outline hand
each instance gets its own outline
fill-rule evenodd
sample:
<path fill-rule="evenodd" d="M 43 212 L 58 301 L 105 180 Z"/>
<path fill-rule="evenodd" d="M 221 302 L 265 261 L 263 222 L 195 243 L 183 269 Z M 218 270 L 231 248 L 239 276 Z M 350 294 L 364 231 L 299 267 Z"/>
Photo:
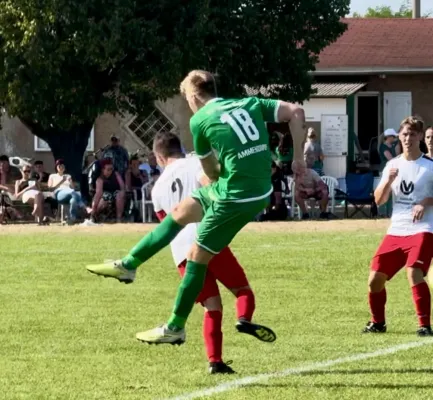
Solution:
<path fill-rule="evenodd" d="M 424 206 L 420 204 L 417 204 L 413 207 L 412 212 L 413 218 L 413 222 L 419 221 L 423 218 L 425 210 L 425 208 Z"/>
<path fill-rule="evenodd" d="M 391 168 L 389 172 L 388 178 L 388 182 L 391 183 L 393 183 L 396 178 L 397 178 L 399 171 L 397 168 Z"/>

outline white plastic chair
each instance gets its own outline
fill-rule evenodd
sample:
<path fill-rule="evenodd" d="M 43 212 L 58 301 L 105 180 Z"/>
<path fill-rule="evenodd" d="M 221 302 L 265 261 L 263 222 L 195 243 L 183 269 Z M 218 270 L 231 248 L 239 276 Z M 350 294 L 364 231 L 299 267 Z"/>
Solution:
<path fill-rule="evenodd" d="M 151 185 L 151 181 L 142 186 L 141 192 L 142 194 L 141 206 L 143 223 L 147 223 L 147 222 L 151 223 L 152 221 L 153 205 L 152 200 L 147 200 L 148 195 L 150 195 L 149 190 L 149 186 Z"/>
<path fill-rule="evenodd" d="M 329 193 L 330 205 L 328 202 L 328 210 L 330 207 L 331 213 L 333 213 L 334 215 L 335 209 L 335 189 L 339 187 L 338 181 L 336 178 L 329 176 L 322 176 L 321 178 L 324 183 L 328 186 Z"/>

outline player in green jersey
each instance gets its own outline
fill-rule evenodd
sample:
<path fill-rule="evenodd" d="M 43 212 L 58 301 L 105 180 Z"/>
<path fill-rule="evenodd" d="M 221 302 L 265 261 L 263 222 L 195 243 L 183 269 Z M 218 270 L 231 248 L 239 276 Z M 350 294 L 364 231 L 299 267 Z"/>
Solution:
<path fill-rule="evenodd" d="M 195 301 L 203 286 L 207 265 L 211 259 L 230 243 L 236 234 L 261 211 L 266 207 L 272 190 L 271 179 L 271 157 L 266 122 L 289 122 L 294 144 L 294 160 L 303 160 L 303 142 L 305 138 L 305 117 L 303 109 L 297 105 L 277 100 L 266 100 L 253 97 L 227 100 L 218 97 L 214 76 L 206 71 L 196 70 L 189 73 L 181 84 L 181 91 L 194 114 L 190 122 L 190 126 L 195 150 L 201 161 L 204 172 L 214 182 L 210 185 L 199 189 L 190 197 L 181 202 L 153 231 L 148 234 L 121 260 L 106 264 L 87 266 L 88 271 L 98 275 L 114 278 L 121 282 L 130 283 L 134 281 L 137 268 L 171 242 L 188 223 L 200 222 L 196 242 L 189 251 L 185 275 L 179 287 L 173 310 L 167 324 L 139 334 L 143 342 L 180 344 L 185 341 L 185 325 Z M 236 329 L 255 336 L 265 333 L 259 331 L 260 327 L 248 322 L 239 322 Z"/>

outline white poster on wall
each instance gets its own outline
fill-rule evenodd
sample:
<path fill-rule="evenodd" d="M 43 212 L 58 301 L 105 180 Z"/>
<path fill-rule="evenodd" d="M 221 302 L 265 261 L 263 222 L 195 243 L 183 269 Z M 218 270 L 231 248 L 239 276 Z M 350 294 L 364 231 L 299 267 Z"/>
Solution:
<path fill-rule="evenodd" d="M 325 156 L 347 156 L 348 152 L 348 115 L 328 115 L 322 114 L 321 125 L 321 144 L 323 152 Z"/>

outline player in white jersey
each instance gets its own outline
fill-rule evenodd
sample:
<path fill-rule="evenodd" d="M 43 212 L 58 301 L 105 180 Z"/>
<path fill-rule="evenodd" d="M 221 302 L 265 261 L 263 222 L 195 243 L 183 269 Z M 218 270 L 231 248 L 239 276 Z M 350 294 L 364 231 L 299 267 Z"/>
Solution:
<path fill-rule="evenodd" d="M 243 269 L 228 247 L 213 258 L 208 267 L 203 288 L 196 301 L 204 307 L 203 335 L 209 362 L 209 370 L 210 374 L 221 373 L 231 373 L 235 372 L 222 360 L 222 303 L 217 281 L 221 282 L 225 286 L 236 296 L 237 321 L 236 328 L 239 332 L 249 334 L 262 341 L 273 342 L 276 338 L 275 334 L 271 329 L 251 322 L 252 317 L 255 307 L 255 299 Z M 154 151 L 159 165 L 164 168 L 163 172 L 152 190 L 152 201 L 154 205 L 155 212 L 160 220 L 172 212 L 175 207 L 184 199 L 190 196 L 193 191 L 200 187 L 209 183 L 208 179 L 203 172 L 200 161 L 197 157 L 184 158 L 180 140 L 175 134 L 163 132 L 156 135 L 154 139 Z M 171 243 L 171 249 L 174 261 L 181 275 L 185 274 L 187 254 L 197 235 L 197 224 L 188 224 Z M 143 332 L 136 334 L 137 339 L 146 342 Z"/>
<path fill-rule="evenodd" d="M 402 144 L 403 154 L 389 161 L 384 169 L 380 183 L 374 194 L 377 205 L 381 205 L 387 202 L 391 193 L 393 197 L 393 209 L 390 226 L 372 261 L 369 282 L 369 301 L 371 313 L 371 320 L 364 329 L 363 333 L 381 333 L 386 332 L 385 312 L 386 296 L 385 284 L 402 268 L 406 267 L 408 279 L 412 289 L 412 295 L 419 323 L 419 329 L 416 333 L 420 336 L 433 336 L 430 319 L 431 311 L 431 297 L 429 288 L 424 278 L 428 272 L 433 256 L 433 160 L 424 155 L 420 150 L 420 141 L 423 136 L 423 122 L 413 117 L 409 117 L 402 122 L 399 133 L 399 138 Z"/>

